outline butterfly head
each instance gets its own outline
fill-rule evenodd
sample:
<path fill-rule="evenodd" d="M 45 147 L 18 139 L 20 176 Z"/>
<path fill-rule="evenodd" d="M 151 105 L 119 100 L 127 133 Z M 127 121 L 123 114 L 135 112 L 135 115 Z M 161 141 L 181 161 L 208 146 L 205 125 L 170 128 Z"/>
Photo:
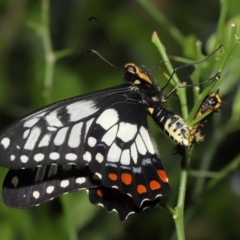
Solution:
<path fill-rule="evenodd" d="M 138 67 L 138 66 L 133 63 L 128 63 L 124 65 L 125 73 L 125 81 L 129 83 L 134 86 L 142 84 L 152 86 L 150 85 L 155 85 L 155 82 L 152 76 L 146 71 L 144 71 Z"/>
<path fill-rule="evenodd" d="M 163 100 L 164 98 L 161 90 L 157 83 L 149 71 L 143 66 L 143 69 L 139 68 L 138 66 L 133 63 L 128 63 L 124 65 L 125 73 L 124 78 L 126 82 L 127 83 L 128 83 L 132 86 L 138 88 L 138 89 L 142 95 L 147 102 L 151 105 L 155 102 L 164 102 Z M 146 98 L 144 97 L 148 96 L 147 100 Z"/>

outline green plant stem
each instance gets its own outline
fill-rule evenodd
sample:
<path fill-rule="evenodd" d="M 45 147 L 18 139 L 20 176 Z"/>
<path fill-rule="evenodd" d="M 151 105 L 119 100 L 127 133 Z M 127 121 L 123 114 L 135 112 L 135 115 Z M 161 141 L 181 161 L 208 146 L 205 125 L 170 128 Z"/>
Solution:
<path fill-rule="evenodd" d="M 213 178 L 208 182 L 207 186 L 207 190 L 211 190 L 214 187 L 224 178 L 230 174 L 230 173 L 238 168 L 240 164 L 240 153 L 238 156 L 233 159 L 230 163 L 220 170 L 219 173 L 221 177 L 219 178 Z"/>
<path fill-rule="evenodd" d="M 157 22 L 162 26 L 166 27 L 168 31 L 175 40 L 182 46 L 184 45 L 185 39 L 184 35 L 165 17 L 163 13 L 160 12 L 157 8 L 152 5 L 150 1 L 146 0 L 137 0 L 140 5 L 148 12 L 149 12 L 150 16 L 151 16 L 156 19 Z"/>
<path fill-rule="evenodd" d="M 174 213 L 173 218 L 175 223 L 177 235 L 178 240 L 183 240 L 185 239 L 184 220 L 184 209 L 186 190 L 187 180 L 188 174 L 186 169 L 182 169 L 181 172 L 180 177 L 180 181 L 178 197 L 177 206 L 175 210 L 175 215 Z"/>
<path fill-rule="evenodd" d="M 224 29 L 224 25 L 226 21 L 227 12 L 228 10 L 229 0 L 220 0 L 220 14 L 217 28 L 216 35 L 216 40 L 214 48 L 216 48 L 222 44 L 223 40 L 224 32 L 223 34 Z"/>
<path fill-rule="evenodd" d="M 170 76 L 172 77 L 170 83 L 175 87 L 176 87 L 177 94 L 180 100 L 182 113 L 184 119 L 186 119 L 188 115 L 187 101 L 186 96 L 186 88 L 184 87 L 185 83 L 181 83 L 175 73 L 172 76 L 172 74 L 174 71 L 174 69 L 169 59 L 164 46 L 161 42 L 156 32 L 154 32 L 152 36 L 152 41 L 155 45 L 160 53 L 161 56 L 168 71 Z"/>
<path fill-rule="evenodd" d="M 208 85 L 204 90 L 198 97 L 193 108 L 188 117 L 187 121 L 190 123 L 192 122 L 195 117 L 197 112 L 200 107 L 200 106 L 204 100 L 211 90 L 215 85 L 217 83 L 221 76 L 221 74 L 234 48 L 236 47 L 240 40 L 238 36 L 236 35 L 237 27 L 237 22 L 236 24 L 235 22 L 231 24 L 231 34 L 230 38 L 229 43 L 224 53 L 221 58 L 217 71 L 217 74 L 213 78 Z"/>
<path fill-rule="evenodd" d="M 178 198 L 177 203 L 175 210 L 169 209 L 169 211 L 173 216 L 174 221 L 175 223 L 177 236 L 178 240 L 184 240 L 185 238 L 184 225 L 184 206 L 186 190 L 187 178 L 187 172 L 186 168 L 182 168 L 181 170 L 180 177 L 180 181 Z M 183 116 L 185 118 L 187 117 L 188 113 L 186 95 L 186 88 L 182 88 L 180 87 L 185 85 L 181 83 L 180 82 L 176 74 L 171 75 L 174 71 L 174 70 L 170 62 L 163 45 L 159 39 L 156 32 L 154 32 L 152 36 L 152 41 L 156 46 L 160 53 L 164 61 L 165 65 L 168 70 L 170 76 L 172 76 L 171 82 L 176 88 L 176 86 L 181 88 L 177 88 L 177 93 L 179 97 L 181 105 Z M 185 158 L 182 161 L 184 162 L 184 166 L 188 166 L 189 160 L 189 158 L 187 162 Z M 189 152 L 189 149 L 185 149 L 185 156 L 190 156 L 188 150 Z"/>

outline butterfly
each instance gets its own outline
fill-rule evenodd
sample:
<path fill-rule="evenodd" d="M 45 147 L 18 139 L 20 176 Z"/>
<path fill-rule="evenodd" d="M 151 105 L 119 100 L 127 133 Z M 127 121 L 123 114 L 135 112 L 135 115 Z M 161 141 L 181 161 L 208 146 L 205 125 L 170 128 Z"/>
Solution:
<path fill-rule="evenodd" d="M 109 212 L 114 210 L 118 213 L 120 220 L 124 221 L 131 213 L 138 213 L 149 207 L 153 207 L 159 204 L 160 197 L 169 194 L 170 188 L 167 175 L 148 129 L 147 116 L 150 115 L 158 126 L 179 145 L 185 147 L 189 146 L 189 133 L 188 126 L 182 118 L 165 107 L 164 103 L 166 99 L 156 81 L 147 69 L 142 69 L 133 63 L 127 63 L 124 67 L 124 84 L 110 88 L 64 100 L 45 107 L 13 123 L 0 133 L 0 166 L 10 169 L 4 179 L 2 195 L 4 203 L 8 206 L 16 208 L 24 208 L 36 206 L 66 193 L 82 189 L 86 189 L 88 193 L 90 202 L 104 207 Z"/>

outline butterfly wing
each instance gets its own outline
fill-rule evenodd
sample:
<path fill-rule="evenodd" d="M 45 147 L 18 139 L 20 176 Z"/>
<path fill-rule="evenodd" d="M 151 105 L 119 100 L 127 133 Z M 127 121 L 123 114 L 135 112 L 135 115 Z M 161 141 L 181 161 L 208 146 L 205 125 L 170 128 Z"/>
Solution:
<path fill-rule="evenodd" d="M 4 203 L 8 206 L 16 208 L 24 208 L 36 206 L 43 203 L 53 199 L 66 193 L 78 190 L 91 188 L 96 186 L 101 185 L 100 180 L 94 180 L 92 172 L 87 167 L 79 168 L 73 165 L 57 166 L 59 165 L 52 165 L 48 166 L 43 166 L 32 169 L 9 170 L 4 180 L 3 185 L 3 189 L 2 194 Z"/>
<path fill-rule="evenodd" d="M 168 194 L 169 190 L 168 179 L 159 157 L 154 148 L 148 132 L 147 119 L 147 110 L 144 104 L 126 101 L 116 103 L 102 112 L 94 121 L 86 136 L 86 151 L 83 156 L 84 160 L 88 163 L 90 170 L 96 174 L 102 182 L 103 186 L 111 188 L 115 188 L 125 195 L 129 195 L 133 200 L 137 207 L 141 207 L 142 203 L 147 200 L 153 200 L 159 196 Z"/>
<path fill-rule="evenodd" d="M 131 93 L 125 84 L 120 86 L 95 93 L 69 99 L 50 105 L 14 123 L 6 128 L 0 135 L 0 165 L 4 167 L 12 169 L 33 168 L 37 166 L 46 166 L 55 163 L 59 165 L 74 164 L 79 165 L 86 164 L 82 159 L 82 153 L 85 139 L 89 128 L 94 120 L 101 112 L 105 108 L 110 107 L 112 103 L 125 100 L 124 94 L 126 90 L 131 98 Z"/>
<path fill-rule="evenodd" d="M 168 194 L 170 189 L 166 173 L 154 148 L 148 132 L 147 119 L 147 106 L 138 90 L 125 84 L 120 86 L 83 96 L 70 99 L 50 105 L 26 117 L 7 128 L 0 136 L 0 165 L 11 169 L 5 178 L 4 185 L 3 197 L 6 204 L 13 207 L 28 207 L 45 202 L 64 193 L 85 188 L 90 189 L 90 198 L 91 202 L 99 204 L 107 202 L 103 205 L 107 211 L 115 209 L 123 219 L 132 212 L 140 212 L 146 207 L 155 205 L 158 201 L 159 196 Z M 75 170 L 64 172 L 64 168 L 54 166 L 64 166 L 70 164 L 79 167 L 88 166 L 89 173 L 86 178 L 85 172 L 79 172 Z M 110 201 L 113 189 L 118 189 L 121 199 Z M 104 189 L 105 197 L 100 199 L 97 193 L 96 186 L 100 186 Z M 55 168 L 60 172 L 52 176 L 44 175 L 40 178 L 41 172 L 52 172 Z M 76 183 L 76 179 L 84 177 L 86 182 Z M 126 207 L 125 202 L 131 198 L 131 204 Z"/>
<path fill-rule="evenodd" d="M 130 196 L 122 194 L 119 190 L 102 186 L 100 181 L 94 178 L 94 174 L 90 171 L 88 167 L 79 168 L 73 165 L 60 166 L 54 165 L 49 166 L 44 166 L 33 169 L 9 170 L 4 181 L 2 194 L 4 203 L 8 206 L 16 208 L 24 208 L 36 206 L 60 196 L 63 194 L 78 190 L 87 189 L 89 195 L 89 199 L 92 204 L 96 204 L 104 207 L 107 212 L 114 211 L 118 212 L 120 220 L 123 221 L 132 213 L 139 213 L 149 207 L 153 207 L 159 204 L 159 198 L 157 198 L 153 201 L 145 201 L 143 205 L 139 208 L 134 204 L 133 200 Z"/>
<path fill-rule="evenodd" d="M 88 189 L 89 199 L 92 204 L 96 204 L 101 206 L 104 207 L 107 212 L 116 211 L 119 215 L 120 220 L 122 221 L 126 220 L 129 215 L 135 213 L 139 213 L 146 209 L 146 208 L 153 207 L 159 205 L 159 198 L 157 198 L 152 201 L 145 201 L 142 205 L 141 207 L 137 207 L 134 202 L 132 198 L 130 196 L 121 194 L 122 193 L 118 190 L 113 188 L 108 188 L 101 186 L 97 186 L 99 187 Z"/>

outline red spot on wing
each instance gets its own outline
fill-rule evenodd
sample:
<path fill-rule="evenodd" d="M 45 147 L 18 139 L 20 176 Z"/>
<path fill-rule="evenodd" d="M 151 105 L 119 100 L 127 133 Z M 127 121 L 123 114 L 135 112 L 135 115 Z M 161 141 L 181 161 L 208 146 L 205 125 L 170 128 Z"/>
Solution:
<path fill-rule="evenodd" d="M 143 194 L 147 192 L 147 190 L 145 186 L 141 184 L 140 183 L 137 187 L 137 191 L 139 194 Z"/>
<path fill-rule="evenodd" d="M 122 173 L 121 178 L 122 182 L 126 185 L 130 185 L 132 182 L 132 178 L 131 174 L 127 173 Z"/>
<path fill-rule="evenodd" d="M 157 170 L 157 172 L 160 178 L 163 182 L 168 182 L 168 178 L 166 172 L 163 170 Z"/>
<path fill-rule="evenodd" d="M 99 188 L 99 190 L 98 188 L 96 192 L 99 197 L 103 197 L 104 195 L 103 190 Z"/>
<path fill-rule="evenodd" d="M 153 179 L 150 183 L 150 186 L 151 190 L 156 190 L 161 188 L 161 184 L 158 182 L 154 180 Z"/>
<path fill-rule="evenodd" d="M 109 179 L 113 180 L 111 181 L 116 181 L 118 177 L 115 173 L 109 173 L 108 175 Z"/>

